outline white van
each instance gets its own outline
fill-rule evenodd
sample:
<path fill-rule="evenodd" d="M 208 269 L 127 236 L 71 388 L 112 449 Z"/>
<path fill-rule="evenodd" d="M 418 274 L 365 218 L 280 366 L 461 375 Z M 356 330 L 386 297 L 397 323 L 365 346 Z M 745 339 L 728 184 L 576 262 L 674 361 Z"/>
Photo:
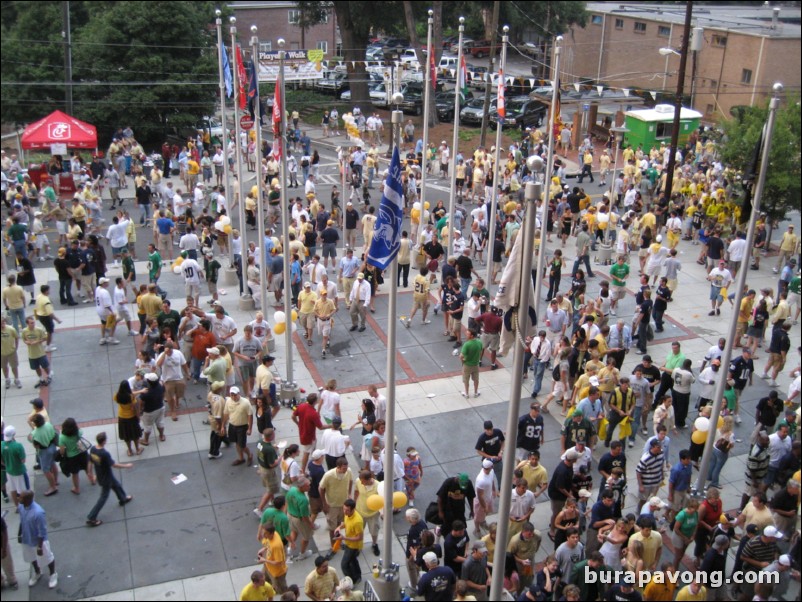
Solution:
<path fill-rule="evenodd" d="M 456 71 L 457 67 L 457 56 L 442 56 L 439 63 L 438 68 L 438 72 L 442 75 L 446 76 L 451 77 L 451 72 Z"/>
<path fill-rule="evenodd" d="M 400 54 L 399 60 L 402 65 L 410 65 L 414 67 L 418 67 L 425 62 L 425 57 L 423 52 L 417 49 L 412 48 L 408 48 Z"/>

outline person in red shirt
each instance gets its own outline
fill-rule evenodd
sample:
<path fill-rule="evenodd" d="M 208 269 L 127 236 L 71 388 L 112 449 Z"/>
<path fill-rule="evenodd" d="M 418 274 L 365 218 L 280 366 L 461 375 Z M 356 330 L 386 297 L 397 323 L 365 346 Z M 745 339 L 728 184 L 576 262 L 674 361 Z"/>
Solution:
<path fill-rule="evenodd" d="M 300 442 L 300 446 L 303 453 L 301 465 L 303 471 L 306 468 L 309 456 L 316 446 L 316 430 L 332 429 L 331 425 L 323 425 L 319 414 L 315 407 L 318 400 L 318 394 L 312 393 L 306 397 L 306 403 L 299 404 L 293 412 L 292 417 L 293 422 L 298 426 Z"/>
<path fill-rule="evenodd" d="M 481 340 L 483 345 L 483 358 L 484 352 L 489 350 L 491 362 L 491 370 L 497 370 L 496 358 L 496 354 L 499 348 L 500 336 L 502 325 L 501 311 L 492 305 L 488 310 L 477 317 L 476 321 L 482 328 Z M 482 365 L 480 360 L 480 366 Z"/>
<path fill-rule="evenodd" d="M 188 335 L 192 340 L 191 353 L 190 372 L 194 383 L 197 384 L 200 377 L 200 372 L 207 355 L 206 349 L 217 346 L 217 341 L 215 336 L 211 329 L 211 322 L 205 319 L 200 321 L 198 326 L 189 332 Z"/>

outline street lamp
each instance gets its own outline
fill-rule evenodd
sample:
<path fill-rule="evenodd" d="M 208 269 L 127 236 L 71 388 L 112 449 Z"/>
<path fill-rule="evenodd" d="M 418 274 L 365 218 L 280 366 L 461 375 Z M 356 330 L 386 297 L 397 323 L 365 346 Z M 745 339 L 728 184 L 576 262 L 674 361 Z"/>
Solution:
<path fill-rule="evenodd" d="M 681 53 L 672 48 L 668 47 L 663 47 L 658 50 L 659 54 L 663 56 L 667 56 L 672 55 L 681 56 Z"/>

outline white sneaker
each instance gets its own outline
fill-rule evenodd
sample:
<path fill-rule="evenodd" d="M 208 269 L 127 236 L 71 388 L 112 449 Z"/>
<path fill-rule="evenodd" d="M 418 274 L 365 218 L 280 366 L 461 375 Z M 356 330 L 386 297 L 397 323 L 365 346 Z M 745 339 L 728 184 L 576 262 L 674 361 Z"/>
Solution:
<path fill-rule="evenodd" d="M 431 320 L 424 320 L 422 323 L 425 325 L 431 324 Z"/>
<path fill-rule="evenodd" d="M 137 331 L 131 330 L 128 332 L 128 336 L 135 336 L 139 333 L 135 332 Z"/>
<path fill-rule="evenodd" d="M 31 572 L 28 582 L 29 587 L 31 587 L 35 586 L 38 581 L 41 577 L 41 572 L 36 572 L 31 569 L 30 574 Z"/>
<path fill-rule="evenodd" d="M 764 379 L 768 379 L 769 377 L 770 376 L 766 373 L 762 373 L 764 374 L 760 374 L 760 378 Z"/>
<path fill-rule="evenodd" d="M 108 338 L 110 339 L 107 339 L 107 343 L 114 344 L 112 345 L 116 345 L 120 344 L 120 341 L 116 339 L 112 338 Z"/>
<path fill-rule="evenodd" d="M 254 508 L 253 511 L 254 514 L 261 519 L 263 513 L 259 511 L 259 509 L 258 508 Z M 210 456 L 211 458 L 211 455 Z"/>
<path fill-rule="evenodd" d="M 19 389 L 21 389 L 22 388 L 22 384 L 20 380 L 19 379 L 15 379 L 14 382 L 15 386 Z M 52 371 L 51 372 L 52 374 Z"/>
<path fill-rule="evenodd" d="M 610 312 L 611 315 L 616 316 L 617 314 L 616 310 L 615 309 L 611 309 Z"/>
<path fill-rule="evenodd" d="M 106 338 L 101 338 L 99 342 L 99 345 L 106 345 L 108 341 L 108 339 Z"/>
<path fill-rule="evenodd" d="M 58 349 L 56 346 L 52 345 L 46 347 L 46 352 L 52 352 L 57 350 Z"/>
<path fill-rule="evenodd" d="M 58 584 L 58 573 L 52 573 L 49 579 L 48 586 L 51 590 L 52 589 L 56 588 Z"/>
<path fill-rule="evenodd" d="M 312 551 L 308 549 L 298 557 L 298 560 L 304 560 L 312 556 Z"/>
<path fill-rule="evenodd" d="M 770 387 L 774 388 L 779 387 L 778 383 L 774 379 L 770 379 L 768 383 Z"/>
<path fill-rule="evenodd" d="M 736 424 L 741 424 L 742 421 L 740 415 L 735 413 L 734 420 Z"/>

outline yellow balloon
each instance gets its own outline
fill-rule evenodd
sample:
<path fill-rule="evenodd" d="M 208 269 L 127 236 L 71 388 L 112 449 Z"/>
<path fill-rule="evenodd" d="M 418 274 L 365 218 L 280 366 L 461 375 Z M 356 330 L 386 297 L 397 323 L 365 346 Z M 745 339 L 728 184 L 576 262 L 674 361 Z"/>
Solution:
<path fill-rule="evenodd" d="M 183 256 L 179 256 L 174 262 L 173 266 L 179 266 L 183 263 L 184 259 L 184 257 Z"/>
<path fill-rule="evenodd" d="M 275 324 L 273 328 L 274 333 L 280 335 L 284 333 L 286 329 L 286 322 L 282 322 Z"/>
<path fill-rule="evenodd" d="M 411 211 L 411 218 L 416 220 L 419 219 L 420 215 L 420 210 L 418 209 L 414 209 L 414 207 Z"/>
<path fill-rule="evenodd" d="M 294 308 L 291 313 L 291 321 L 294 322 L 298 319 L 298 314 L 296 310 Z"/>
<path fill-rule="evenodd" d="M 392 505 L 394 509 L 399 509 L 403 507 L 407 504 L 408 499 L 406 493 L 399 491 L 393 493 Z"/>
<path fill-rule="evenodd" d="M 230 235 L 232 231 L 232 226 L 229 224 L 228 224 L 224 226 L 224 232 L 225 234 Z"/>
<path fill-rule="evenodd" d="M 373 511 L 378 511 L 382 509 L 384 505 L 384 501 L 382 497 L 378 494 L 374 494 L 369 496 L 366 502 L 367 508 Z"/>
<path fill-rule="evenodd" d="M 702 431 L 694 431 L 691 437 L 692 442 L 698 445 L 704 444 L 707 438 L 707 433 Z"/>
<path fill-rule="evenodd" d="M 426 210 L 430 209 L 430 204 L 427 200 L 425 203 L 424 201 L 424 209 Z"/>
<path fill-rule="evenodd" d="M 717 428 L 720 429 L 723 427 L 724 423 L 724 418 L 721 416 L 719 416 L 717 423 Z"/>

